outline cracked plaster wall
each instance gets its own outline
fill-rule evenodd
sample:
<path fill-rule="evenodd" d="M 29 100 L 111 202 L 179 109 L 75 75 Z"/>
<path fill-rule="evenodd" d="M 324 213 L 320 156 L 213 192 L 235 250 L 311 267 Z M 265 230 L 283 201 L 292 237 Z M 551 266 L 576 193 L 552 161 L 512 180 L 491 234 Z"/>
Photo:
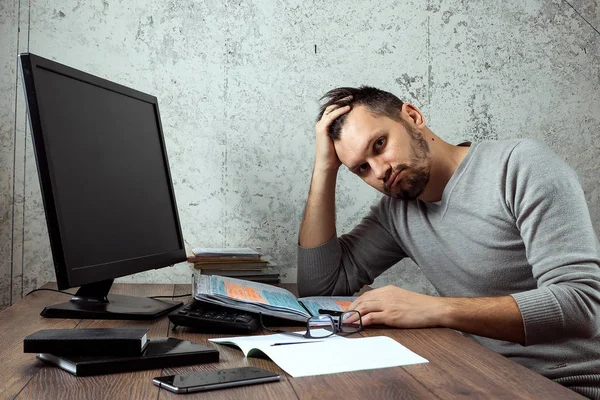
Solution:
<path fill-rule="evenodd" d="M 600 191 L 597 162 L 600 151 L 600 69 L 599 44 L 600 11 L 596 0 L 546 1 L 398 1 L 161 1 L 0 0 L 0 308 L 18 300 L 24 293 L 55 278 L 20 81 L 17 75 L 16 53 L 29 51 L 154 95 L 158 96 L 184 236 L 188 246 L 257 246 L 276 263 L 286 282 L 295 280 L 297 231 L 308 189 L 314 150 L 313 125 L 320 95 L 335 86 L 368 84 L 390 91 L 421 108 L 432 130 L 449 142 L 527 137 L 547 143 L 579 173 L 595 227 L 600 226 Z M 344 170 L 339 177 L 337 204 L 338 233 L 349 230 L 378 198 L 378 194 Z M 431 294 L 434 290 L 413 264 L 405 260 L 376 280 L 375 287 L 390 283 Z M 121 280 L 152 282 L 189 282 L 189 266 L 184 265 L 140 274 Z"/>

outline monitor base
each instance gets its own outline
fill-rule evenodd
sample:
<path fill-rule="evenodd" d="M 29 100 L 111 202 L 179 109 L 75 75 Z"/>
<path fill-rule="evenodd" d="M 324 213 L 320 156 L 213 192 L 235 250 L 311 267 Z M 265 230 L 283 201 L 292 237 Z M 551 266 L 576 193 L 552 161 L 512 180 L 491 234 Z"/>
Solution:
<path fill-rule="evenodd" d="M 158 318 L 181 306 L 184 303 L 165 300 L 157 300 L 148 298 L 118 295 L 107 295 L 108 303 L 89 303 L 77 301 L 71 301 L 50 306 L 44 308 L 40 315 L 49 318 L 93 319 L 139 320 L 149 320 Z"/>
<path fill-rule="evenodd" d="M 70 301 L 46 307 L 39 315 L 49 318 L 92 319 L 141 320 L 153 320 L 181 306 L 182 302 L 154 299 L 150 298 L 108 294 L 113 281 L 112 279 L 81 286 L 77 292 Z"/>

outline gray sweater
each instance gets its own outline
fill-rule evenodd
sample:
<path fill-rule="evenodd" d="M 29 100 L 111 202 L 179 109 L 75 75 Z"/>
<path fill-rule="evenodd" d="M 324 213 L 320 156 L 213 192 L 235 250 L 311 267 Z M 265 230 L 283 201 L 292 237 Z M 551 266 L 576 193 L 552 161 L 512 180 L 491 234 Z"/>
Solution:
<path fill-rule="evenodd" d="M 531 140 L 511 140 L 474 144 L 447 184 L 440 202 L 404 201 L 385 196 L 352 231 L 315 248 L 298 248 L 298 288 L 300 295 L 348 295 L 373 282 L 376 277 L 403 258 L 409 257 L 416 262 L 442 297 L 482 297 L 512 295 L 522 314 L 526 340 L 525 345 L 470 335 L 479 343 L 537 372 L 589 397 L 600 398 L 600 245 L 593 228 L 583 191 L 575 172 L 546 146 Z"/>

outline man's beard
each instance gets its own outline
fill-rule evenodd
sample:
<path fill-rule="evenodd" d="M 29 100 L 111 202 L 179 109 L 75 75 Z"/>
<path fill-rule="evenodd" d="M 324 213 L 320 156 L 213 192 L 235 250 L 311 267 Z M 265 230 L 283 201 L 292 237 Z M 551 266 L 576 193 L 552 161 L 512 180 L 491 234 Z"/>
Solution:
<path fill-rule="evenodd" d="M 417 199 L 421 195 L 425 188 L 429 180 L 430 176 L 428 170 L 423 169 L 419 169 L 414 171 L 400 182 L 399 181 L 400 191 L 397 193 L 392 193 L 388 195 L 403 200 L 408 201 Z"/>
<path fill-rule="evenodd" d="M 384 183 L 384 193 L 392 197 L 408 201 L 417 199 L 423 192 L 429 180 L 431 165 L 429 157 L 429 148 L 428 144 L 419 131 L 405 124 L 406 128 L 411 137 L 411 161 L 409 165 L 405 164 L 396 165 L 391 173 L 392 174 L 398 171 L 406 170 L 405 176 L 398 182 L 397 186 L 400 190 L 394 193 L 391 188 Z"/>

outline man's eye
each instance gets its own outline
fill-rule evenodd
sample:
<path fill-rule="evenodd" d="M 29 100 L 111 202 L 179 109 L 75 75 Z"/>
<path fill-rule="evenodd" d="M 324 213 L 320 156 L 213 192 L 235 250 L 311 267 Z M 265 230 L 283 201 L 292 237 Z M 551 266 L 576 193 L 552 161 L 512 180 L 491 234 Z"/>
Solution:
<path fill-rule="evenodd" d="M 360 174 L 364 173 L 368 168 L 368 163 L 367 165 L 366 163 L 361 165 L 357 168 L 357 172 Z"/>
<path fill-rule="evenodd" d="M 385 139 L 383 138 L 381 138 L 375 142 L 375 149 L 379 150 L 385 143 Z"/>

